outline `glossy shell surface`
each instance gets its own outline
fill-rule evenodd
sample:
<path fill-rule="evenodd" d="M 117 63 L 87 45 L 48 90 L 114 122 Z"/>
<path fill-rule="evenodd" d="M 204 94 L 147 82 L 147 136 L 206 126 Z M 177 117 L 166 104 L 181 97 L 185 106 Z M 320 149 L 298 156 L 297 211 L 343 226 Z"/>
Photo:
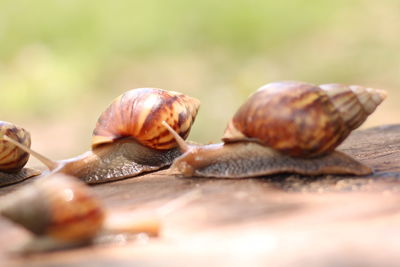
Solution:
<path fill-rule="evenodd" d="M 162 121 L 166 121 L 183 138 L 187 137 L 198 110 L 200 104 L 198 100 L 180 93 L 153 88 L 141 88 L 131 90 L 116 98 L 108 108 L 102 114 L 98 120 L 97 124 L 93 133 L 92 148 L 112 142 L 115 140 L 126 138 L 132 138 L 141 144 L 148 147 L 161 150 L 171 149 L 177 146 L 174 137 L 161 125 Z"/>
<path fill-rule="evenodd" d="M 318 86 L 302 82 L 278 82 L 265 85 L 255 92 L 239 109 L 227 127 L 223 138 L 223 142 L 232 142 L 251 139 L 290 156 L 301 157 L 316 157 L 332 152 L 350 133 L 354 129 L 361 125 L 366 119 L 384 99 L 386 95 L 384 91 L 356 86 L 348 86 L 332 84 Z"/>
<path fill-rule="evenodd" d="M 21 169 L 27 162 L 29 158 L 29 154 L 12 144 L 4 140 L 0 139 L 0 171 L 7 172 L 15 172 Z M 30 133 L 24 129 L 13 124 L 8 122 L 0 121 L 0 135 L 6 135 L 11 138 L 25 145 L 26 146 L 30 147 L 31 143 Z"/>
<path fill-rule="evenodd" d="M 44 235 L 63 242 L 78 242 L 92 239 L 101 228 L 104 220 L 104 211 L 99 201 L 94 196 L 90 188 L 74 177 L 61 174 L 57 174 L 36 181 L 31 184 L 26 186 L 3 199 L 2 215 L 21 225 L 35 234 L 40 236 Z"/>

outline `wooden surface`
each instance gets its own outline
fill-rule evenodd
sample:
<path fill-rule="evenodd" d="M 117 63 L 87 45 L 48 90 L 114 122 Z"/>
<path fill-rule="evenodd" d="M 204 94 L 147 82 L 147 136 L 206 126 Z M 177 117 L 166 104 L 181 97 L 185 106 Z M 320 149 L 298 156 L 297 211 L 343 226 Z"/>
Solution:
<path fill-rule="evenodd" d="M 374 168 L 375 173 L 367 177 L 332 176 L 306 177 L 295 175 L 276 175 L 271 177 L 233 180 L 226 179 L 180 178 L 168 170 L 93 187 L 108 209 L 117 212 L 126 212 L 140 219 L 161 214 L 162 233 L 158 238 L 148 238 L 144 235 L 130 236 L 106 236 L 98 239 L 96 245 L 69 250 L 26 256 L 15 255 L 11 251 L 29 238 L 29 233 L 0 218 L 0 266 L 202 266 L 400 266 L 400 124 L 354 132 L 339 149 Z M 1 188 L 0 195 L 5 195 L 31 180 L 18 185 Z"/>

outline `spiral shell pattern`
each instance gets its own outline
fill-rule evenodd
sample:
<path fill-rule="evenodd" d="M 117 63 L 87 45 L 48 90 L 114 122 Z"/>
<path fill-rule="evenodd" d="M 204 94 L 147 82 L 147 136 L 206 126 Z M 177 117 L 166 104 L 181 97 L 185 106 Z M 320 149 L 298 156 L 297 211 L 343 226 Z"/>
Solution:
<path fill-rule="evenodd" d="M 1 214 L 24 227 L 37 235 L 47 235 L 57 240 L 65 242 L 80 242 L 93 238 L 102 227 L 104 218 L 104 212 L 99 202 L 93 195 L 89 188 L 77 179 L 73 177 L 61 174 L 57 174 L 37 181 L 31 184 L 26 186 L 3 199 Z"/>
<path fill-rule="evenodd" d="M 290 156 L 307 157 L 314 157 L 326 154 L 334 150 L 352 131 L 363 123 L 366 119 L 386 97 L 386 93 L 382 90 L 367 88 L 359 86 L 347 86 L 336 84 L 323 85 L 319 86 L 301 82 L 278 82 L 265 85 L 255 92 L 239 109 L 227 127 L 223 138 L 224 142 L 233 142 L 246 139 L 253 139 L 265 145 Z"/>
<path fill-rule="evenodd" d="M 22 128 L 8 122 L 0 121 L 0 171 L 11 173 L 20 170 L 27 162 L 29 158 L 29 154 L 12 144 L 6 141 L 1 139 L 1 136 L 6 135 L 11 138 L 23 144 L 29 148 L 31 144 L 31 140 L 29 132 Z"/>
<path fill-rule="evenodd" d="M 322 88 L 329 97 L 331 101 L 350 130 L 358 128 L 366 119 L 370 114 L 374 112 L 377 107 L 386 97 L 386 92 L 383 90 L 368 88 L 356 85 L 347 86 L 340 84 L 323 84 L 318 87 Z"/>
<path fill-rule="evenodd" d="M 98 120 L 93 135 L 92 144 L 92 148 L 124 138 L 132 138 L 141 144 L 154 149 L 164 150 L 178 147 L 174 138 L 162 124 L 162 121 L 166 121 L 181 137 L 186 138 L 195 119 L 200 103 L 197 99 L 175 92 L 152 88 L 141 88 L 131 90 L 116 98 L 112 103 L 102 114 Z"/>

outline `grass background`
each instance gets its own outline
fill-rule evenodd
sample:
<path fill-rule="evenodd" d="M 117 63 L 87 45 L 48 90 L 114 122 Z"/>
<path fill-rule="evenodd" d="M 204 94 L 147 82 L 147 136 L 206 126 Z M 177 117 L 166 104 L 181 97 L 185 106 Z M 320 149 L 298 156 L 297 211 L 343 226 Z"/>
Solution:
<path fill-rule="evenodd" d="M 389 92 L 389 97 L 363 127 L 399 122 L 400 108 L 398 101 L 400 94 L 400 2 L 395 0 L 342 0 L 332 1 L 324 0 L 258 1 L 254 0 L 186 1 L 182 0 L 114 1 L 40 0 L 0 0 L 0 119 L 14 122 L 30 130 L 33 138 L 33 147 L 54 158 L 65 158 L 84 151 L 89 147 L 91 132 L 99 115 L 114 98 L 128 89 L 140 87 L 156 87 L 179 91 L 199 98 L 203 104 L 189 138 L 201 142 L 217 142 L 230 117 L 247 96 L 263 84 L 278 80 L 302 80 L 318 84 L 334 82 L 363 85 L 385 89 Z"/>

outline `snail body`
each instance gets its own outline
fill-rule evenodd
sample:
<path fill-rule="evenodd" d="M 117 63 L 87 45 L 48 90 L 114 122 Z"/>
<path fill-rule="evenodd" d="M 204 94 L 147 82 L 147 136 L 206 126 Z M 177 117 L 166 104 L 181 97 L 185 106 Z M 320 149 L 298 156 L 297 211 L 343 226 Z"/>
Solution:
<path fill-rule="evenodd" d="M 338 84 L 330 84 L 317 86 L 301 82 L 279 82 L 265 85 L 258 90 L 242 105 L 229 123 L 222 139 L 224 143 L 204 146 L 186 145 L 182 139 L 181 146 L 184 154 L 176 159 L 172 167 L 177 169 L 186 176 L 196 176 L 237 178 L 259 176 L 280 173 L 296 173 L 306 175 L 337 174 L 368 175 L 372 172 L 371 168 L 334 149 L 355 129 L 363 123 L 366 119 L 384 99 L 386 95 L 385 91 L 357 86 L 346 86 Z"/>
<path fill-rule="evenodd" d="M 142 225 L 128 221 L 119 222 L 117 226 L 108 219 L 113 216 L 106 212 L 101 203 L 96 197 L 89 187 L 74 177 L 62 174 L 56 174 L 35 181 L 29 184 L 7 196 L 3 197 L 0 207 L 0 214 L 4 217 L 23 227 L 33 234 L 34 238 L 23 248 L 23 252 L 44 251 L 77 246 L 90 243 L 103 232 L 128 232 L 132 233 L 145 232 L 152 234 L 156 233 L 157 229 L 152 229 L 147 225 Z"/>
<path fill-rule="evenodd" d="M 167 121 L 180 136 L 185 139 L 188 135 L 200 104 L 198 100 L 176 92 L 153 88 L 140 88 L 128 91 L 114 100 L 111 104 L 100 116 L 93 132 L 92 145 L 92 150 L 71 159 L 56 161 L 51 160 L 33 151 L 28 151 L 47 165 L 52 172 L 59 172 L 75 176 L 90 184 L 102 183 L 121 179 L 138 175 L 145 172 L 154 171 L 171 164 L 181 153 L 173 136 L 162 126 L 161 121 Z"/>
<path fill-rule="evenodd" d="M 211 144 L 211 145 L 198 146 L 190 145 L 190 148 L 180 157 L 175 160 L 171 168 L 177 170 L 186 177 L 196 176 L 201 177 L 241 178 L 271 175 L 281 173 L 295 173 L 305 175 L 340 174 L 366 175 L 371 173 L 371 169 L 358 161 L 343 153 L 338 151 L 322 156 L 313 158 L 292 157 L 278 152 L 272 149 L 251 141 L 243 141 L 245 142 Z"/>
<path fill-rule="evenodd" d="M 13 124 L 5 121 L 0 121 L 0 186 L 3 186 L 19 182 L 31 177 L 39 175 L 41 171 L 29 168 L 24 168 L 29 158 L 29 153 L 28 153 L 11 143 L 1 138 L 4 136 L 7 136 L 28 147 L 31 145 L 31 140 L 29 132 L 24 129 Z"/>

